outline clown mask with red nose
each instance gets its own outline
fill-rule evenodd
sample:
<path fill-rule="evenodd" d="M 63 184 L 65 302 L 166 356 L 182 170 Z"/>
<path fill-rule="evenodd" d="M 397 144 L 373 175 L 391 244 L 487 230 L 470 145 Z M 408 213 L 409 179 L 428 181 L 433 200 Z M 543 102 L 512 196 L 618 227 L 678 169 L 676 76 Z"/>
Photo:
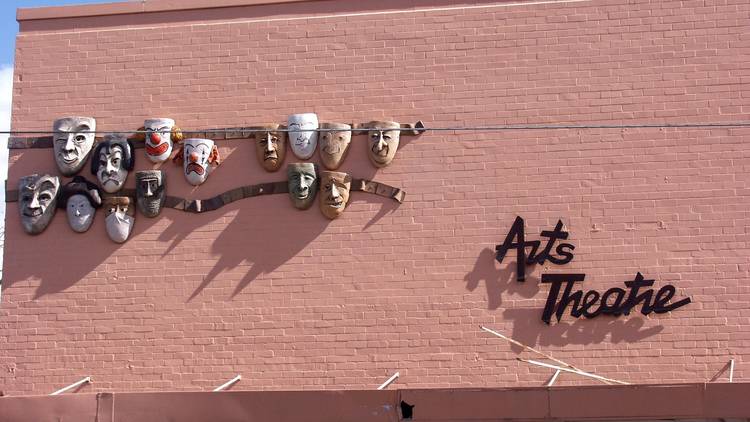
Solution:
<path fill-rule="evenodd" d="M 190 138 L 186 139 L 175 157 L 174 161 L 179 164 L 182 164 L 185 176 L 188 182 L 192 185 L 197 186 L 204 183 L 211 169 L 210 165 L 215 164 L 218 166 L 220 162 L 218 149 L 211 139 Z"/>
<path fill-rule="evenodd" d="M 154 118 L 152 119 L 146 119 L 144 123 L 145 137 L 145 149 L 148 159 L 152 162 L 157 163 L 162 162 L 167 160 L 172 152 L 173 146 L 173 141 L 178 141 L 182 134 L 176 129 L 174 120 L 167 118 Z"/>

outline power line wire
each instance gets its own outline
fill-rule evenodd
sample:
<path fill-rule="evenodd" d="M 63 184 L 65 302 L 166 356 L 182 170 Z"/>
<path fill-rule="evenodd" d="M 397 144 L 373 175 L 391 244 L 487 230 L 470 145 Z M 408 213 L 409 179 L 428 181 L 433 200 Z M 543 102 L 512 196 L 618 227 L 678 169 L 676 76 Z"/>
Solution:
<path fill-rule="evenodd" d="M 520 130 L 559 130 L 582 129 L 629 129 L 652 128 L 739 128 L 750 127 L 750 121 L 739 121 L 737 122 L 700 123 L 653 123 L 631 124 L 541 124 L 521 125 L 466 126 L 448 127 L 398 128 L 383 128 L 382 130 L 394 130 L 411 132 L 420 131 L 497 131 Z M 189 130 L 181 129 L 182 134 L 195 134 L 241 132 L 264 132 L 268 131 L 279 132 L 289 132 L 312 131 L 308 129 L 304 130 L 284 128 L 273 129 L 254 127 L 240 127 L 236 128 L 220 128 L 197 130 Z M 31 134 L 44 135 L 52 135 L 58 133 L 78 133 L 111 134 L 121 133 L 140 134 L 150 133 L 152 131 L 127 129 L 125 130 L 95 131 L 77 131 L 73 132 L 44 130 L 0 131 L 0 134 L 17 135 L 27 135 Z M 319 132 L 334 132 L 347 131 L 340 129 L 326 129 L 321 128 L 313 130 Z M 366 128 L 353 128 L 348 130 L 352 132 L 366 132 L 374 129 Z"/>

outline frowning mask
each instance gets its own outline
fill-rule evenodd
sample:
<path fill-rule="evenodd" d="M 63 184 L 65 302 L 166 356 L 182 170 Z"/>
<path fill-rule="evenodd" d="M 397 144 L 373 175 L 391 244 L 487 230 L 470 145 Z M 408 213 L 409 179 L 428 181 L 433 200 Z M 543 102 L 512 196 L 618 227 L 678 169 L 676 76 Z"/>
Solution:
<path fill-rule="evenodd" d="M 96 209 L 102 205 L 101 195 L 98 187 L 81 176 L 76 176 L 71 182 L 63 186 L 61 201 L 65 206 L 69 224 L 73 231 L 80 233 L 86 232 L 90 227 L 93 221 Z"/>
<path fill-rule="evenodd" d="M 312 205 L 318 190 L 318 180 L 315 163 L 293 163 L 288 165 L 287 170 L 289 196 L 295 208 L 302 210 L 308 209 Z"/>
<path fill-rule="evenodd" d="M 343 162 L 349 149 L 351 141 L 351 126 L 347 124 L 335 123 L 322 123 L 320 129 L 328 129 L 331 131 L 322 131 L 320 135 L 320 156 L 322 164 L 329 170 L 336 170 Z"/>
<path fill-rule="evenodd" d="M 166 199 L 165 184 L 164 176 L 162 170 L 148 170 L 144 171 L 139 171 L 135 173 L 136 181 L 136 196 L 137 206 L 141 213 L 148 217 L 156 217 L 161 211 Z"/>
<path fill-rule="evenodd" d="M 104 204 L 106 215 L 105 221 L 107 233 L 111 240 L 117 243 L 122 243 L 127 240 L 132 230 L 134 223 L 134 218 L 135 214 L 129 197 L 109 197 L 104 200 Z"/>
<path fill-rule="evenodd" d="M 276 172 L 280 167 L 284 160 L 286 152 L 286 132 L 278 131 L 284 127 L 275 124 L 261 126 L 253 135 L 255 142 L 256 155 L 259 162 L 264 169 L 270 172 Z"/>
<path fill-rule="evenodd" d="M 54 121 L 53 126 L 54 138 L 53 147 L 56 163 L 61 173 L 65 176 L 71 176 L 79 172 L 84 165 L 92 148 L 95 137 L 96 123 L 94 118 L 90 117 L 66 117 Z"/>
<path fill-rule="evenodd" d="M 318 119 L 316 114 L 313 113 L 291 114 L 288 119 L 288 138 L 293 152 L 296 157 L 300 159 L 308 159 L 313 155 L 317 145 L 318 137 L 316 129 L 318 129 Z"/>
<path fill-rule="evenodd" d="M 320 183 L 321 189 L 319 202 L 321 211 L 326 218 L 335 219 L 343 213 L 346 207 L 349 197 L 351 185 L 351 176 L 346 173 L 327 171 L 320 171 Z"/>
<path fill-rule="evenodd" d="M 400 131 L 400 124 L 392 121 L 373 121 L 364 125 L 368 132 L 368 155 L 373 165 L 379 168 L 385 167 L 391 163 L 395 156 L 399 145 Z"/>
<path fill-rule="evenodd" d="M 202 184 L 206 180 L 211 169 L 210 164 L 220 165 L 220 162 L 218 149 L 212 140 L 208 139 L 193 138 L 185 139 L 183 144 L 174 159 L 176 163 L 183 165 L 184 174 L 188 182 L 192 185 L 196 186 Z"/>
<path fill-rule="evenodd" d="M 39 234 L 46 228 L 54 215 L 57 202 L 57 197 L 60 185 L 59 178 L 55 176 L 34 174 L 20 178 L 18 187 L 19 197 L 18 203 L 22 227 L 27 234 Z"/>
<path fill-rule="evenodd" d="M 178 128 L 176 128 L 174 120 L 167 118 L 155 118 L 151 119 L 146 119 L 144 123 L 145 137 L 145 148 L 146 154 L 150 161 L 156 163 L 166 161 L 172 152 L 173 148 L 173 143 L 182 140 L 182 135 Z"/>
<path fill-rule="evenodd" d="M 113 193 L 118 191 L 123 188 L 129 172 L 134 166 L 133 145 L 121 134 L 107 135 L 104 141 L 97 145 L 92 162 L 91 171 L 97 178 L 103 190 L 108 193 Z"/>

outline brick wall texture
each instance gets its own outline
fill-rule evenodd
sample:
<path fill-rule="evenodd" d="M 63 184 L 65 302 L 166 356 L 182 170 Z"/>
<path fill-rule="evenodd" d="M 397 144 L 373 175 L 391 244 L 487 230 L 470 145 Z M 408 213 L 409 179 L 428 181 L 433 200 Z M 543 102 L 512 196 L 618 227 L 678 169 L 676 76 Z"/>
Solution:
<path fill-rule="evenodd" d="M 0 323 L 0 388 L 7 394 L 45 394 L 89 375 L 95 381 L 83 391 L 208 390 L 241 373 L 244 377 L 235 390 L 373 389 L 398 370 L 397 388 L 542 386 L 554 371 L 515 360 L 535 356 L 478 329 L 482 324 L 588 371 L 633 383 L 698 382 L 729 376 L 724 365 L 735 358 L 734 380 L 748 380 L 750 360 L 750 127 L 655 128 L 432 131 L 416 138 L 405 138 L 392 165 L 378 170 L 368 163 L 364 136 L 355 136 L 343 171 L 403 188 L 407 194 L 404 204 L 356 191 L 343 217 L 330 222 L 316 209 L 296 211 L 285 194 L 250 198 L 200 216 L 167 210 L 156 220 L 137 215 L 134 235 L 122 246 L 108 241 L 101 211 L 89 233 L 74 234 L 61 211 L 41 236 L 23 234 L 15 204 L 9 204 Z M 17 43 L 12 125 L 15 130 L 50 130 L 53 119 L 71 115 L 96 116 L 99 131 L 138 129 L 148 117 L 173 117 L 184 130 L 284 122 L 289 114 L 316 111 L 321 121 L 352 122 L 386 119 L 438 127 L 543 124 L 623 124 L 745 122 L 750 111 L 750 4 L 745 0 L 606 0 L 524 3 L 333 1 L 23 22 Z M 540 283 L 541 273 L 585 272 L 584 290 L 621 287 L 639 271 L 660 286 L 675 284 L 678 298 L 691 297 L 692 303 L 670 313 L 562 320 L 547 326 L 540 319 L 550 285 Z M 190 188 L 176 165 L 165 163 L 170 195 L 203 199 L 241 185 L 285 180 L 285 174 L 262 171 L 247 139 L 219 142 L 224 161 L 203 186 Z M 515 282 L 515 256 L 496 263 L 493 248 L 503 240 L 517 215 L 526 219 L 526 237 L 533 240 L 562 218 L 576 251 L 571 264 L 530 266 L 525 283 Z M 58 174 L 50 149 L 11 150 L 9 184 L 32 172 Z M 563 373 L 560 384 L 597 382 Z M 136 169 L 154 168 L 138 149 Z"/>

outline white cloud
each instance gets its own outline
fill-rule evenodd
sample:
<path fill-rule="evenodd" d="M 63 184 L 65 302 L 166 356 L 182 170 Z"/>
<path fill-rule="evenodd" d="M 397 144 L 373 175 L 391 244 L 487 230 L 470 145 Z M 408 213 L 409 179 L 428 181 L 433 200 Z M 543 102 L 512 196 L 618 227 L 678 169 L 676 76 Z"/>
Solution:
<path fill-rule="evenodd" d="M 6 131 L 10 130 L 11 113 L 13 86 L 13 65 L 0 65 L 0 131 Z M 7 134 L 0 134 L 0 232 L 4 235 L 0 244 L 0 280 L 2 280 L 2 269 L 5 219 L 5 184 L 4 182 L 7 178 L 8 163 Z"/>

